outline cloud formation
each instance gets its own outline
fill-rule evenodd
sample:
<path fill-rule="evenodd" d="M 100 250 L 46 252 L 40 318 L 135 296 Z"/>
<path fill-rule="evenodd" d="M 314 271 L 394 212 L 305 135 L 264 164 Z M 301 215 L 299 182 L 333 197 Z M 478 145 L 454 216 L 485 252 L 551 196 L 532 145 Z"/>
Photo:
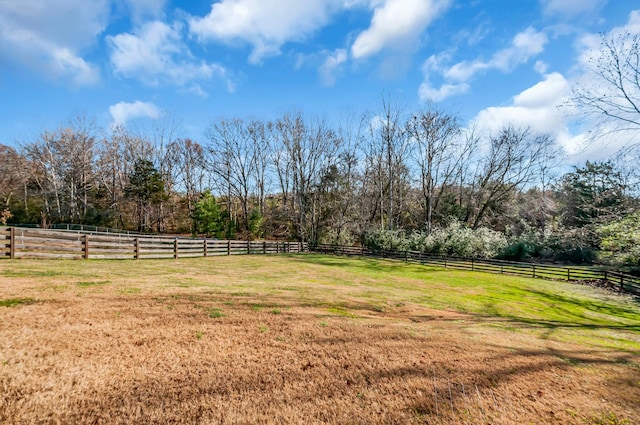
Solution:
<path fill-rule="evenodd" d="M 132 21 L 136 23 L 141 23 L 147 18 L 156 19 L 161 18 L 167 2 L 167 0 L 119 0 L 129 9 Z"/>
<path fill-rule="evenodd" d="M 227 80 L 228 87 L 233 87 L 226 69 L 221 65 L 207 62 L 201 59 L 196 59 L 182 39 L 182 26 L 179 22 L 169 25 L 160 21 L 151 21 L 141 26 L 132 33 L 122 33 L 114 36 L 106 37 L 111 49 L 111 62 L 115 73 L 127 78 L 135 78 L 148 85 L 154 86 L 165 83 L 183 87 L 187 85 L 190 91 L 204 93 L 200 87 L 194 85 L 196 81 L 216 78 Z"/>
<path fill-rule="evenodd" d="M 218 41 L 230 44 L 244 43 L 252 45 L 252 51 L 249 57 L 249 63 L 260 64 L 265 58 L 279 54 L 281 48 L 286 42 L 301 41 L 328 23 L 331 15 L 335 11 L 342 5 L 336 0 L 307 0 L 303 1 L 293 0 L 223 0 L 212 4 L 210 12 L 204 17 L 192 17 L 189 21 L 189 31 L 200 41 Z"/>
<path fill-rule="evenodd" d="M 449 67 L 444 64 L 450 61 L 452 55 L 449 51 L 437 55 L 433 55 L 424 62 L 423 67 L 424 80 L 419 89 L 419 95 L 422 101 L 430 100 L 439 101 L 451 96 L 464 93 L 470 88 L 469 82 L 475 75 L 492 70 L 498 70 L 505 73 L 511 72 L 518 66 L 543 52 L 548 39 L 546 34 L 530 27 L 515 35 L 512 40 L 511 45 L 495 52 L 489 60 L 485 61 L 479 58 L 472 61 L 461 61 Z M 439 88 L 435 88 L 431 81 L 433 74 L 436 74 L 444 81 Z"/>
<path fill-rule="evenodd" d="M 327 55 L 327 57 L 319 68 L 318 72 L 324 85 L 329 87 L 335 85 L 337 77 L 337 74 L 340 70 L 343 64 L 347 61 L 348 57 L 346 49 L 336 49 L 335 51 Z"/>
<path fill-rule="evenodd" d="M 54 2 L 47 0 L 32 0 L 27 3 L 18 1 L 0 1 L 0 59 L 5 58 L 11 63 L 16 63 L 54 79 L 71 81 L 75 85 L 88 85 L 96 83 L 100 77 L 98 68 L 82 57 L 82 52 L 96 43 L 98 36 L 105 30 L 110 14 L 110 0 L 58 0 Z"/>
<path fill-rule="evenodd" d="M 375 7 L 369 28 L 358 35 L 351 48 L 351 53 L 354 58 L 359 59 L 373 55 L 388 47 L 398 50 L 407 50 L 413 48 L 418 38 L 432 21 L 447 9 L 451 0 L 387 0 Z"/>
<path fill-rule="evenodd" d="M 540 0 L 543 11 L 546 15 L 560 15 L 563 17 L 574 17 L 586 13 L 594 11 L 605 5 L 608 0 Z"/>
<path fill-rule="evenodd" d="M 131 103 L 122 101 L 109 107 L 109 112 L 112 118 L 114 126 L 119 125 L 124 125 L 130 120 L 138 118 L 147 118 L 156 119 L 161 116 L 161 111 L 156 105 L 150 102 L 144 102 L 136 100 L 135 102 Z"/>
<path fill-rule="evenodd" d="M 587 133 L 576 131 L 571 124 L 573 111 L 567 109 L 566 102 L 570 93 L 571 83 L 561 73 L 553 72 L 545 75 L 543 80 L 526 89 L 513 97 L 510 105 L 499 107 L 491 107 L 481 110 L 472 121 L 478 130 L 491 134 L 495 134 L 502 128 L 506 126 L 513 126 L 523 128 L 528 128 L 537 133 L 549 135 L 556 143 L 573 161 L 578 162 L 590 156 L 585 156 L 585 149 L 588 137 Z M 592 151 L 591 158 L 597 158 Z M 600 156 L 603 157 L 606 152 L 600 152 Z"/>

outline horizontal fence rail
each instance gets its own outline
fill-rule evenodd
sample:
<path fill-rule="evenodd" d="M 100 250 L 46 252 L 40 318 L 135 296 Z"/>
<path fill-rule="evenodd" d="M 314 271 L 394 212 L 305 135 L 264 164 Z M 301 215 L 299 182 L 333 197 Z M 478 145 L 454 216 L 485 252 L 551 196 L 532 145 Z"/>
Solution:
<path fill-rule="evenodd" d="M 311 248 L 315 252 L 340 255 L 395 259 L 413 263 L 456 269 L 515 275 L 526 277 L 541 278 L 572 281 L 601 281 L 617 288 L 622 292 L 640 295 L 640 278 L 619 272 L 614 271 L 596 270 L 581 268 L 547 264 L 518 262 L 500 260 L 442 256 L 424 253 L 416 251 L 377 250 L 361 247 L 326 245 L 321 244 Z"/>
<path fill-rule="evenodd" d="M 138 259 L 185 258 L 230 255 L 296 253 L 308 251 L 308 244 L 299 242 L 222 240 L 216 239 L 118 234 L 76 230 L 49 230 L 34 228 L 0 227 L 0 257 L 13 259 L 24 258 L 80 259 Z"/>

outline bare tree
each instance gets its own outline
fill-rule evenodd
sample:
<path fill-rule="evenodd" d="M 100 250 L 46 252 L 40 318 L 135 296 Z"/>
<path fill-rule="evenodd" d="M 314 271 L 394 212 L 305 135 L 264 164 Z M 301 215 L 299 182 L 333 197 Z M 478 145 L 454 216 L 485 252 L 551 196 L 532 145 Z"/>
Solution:
<path fill-rule="evenodd" d="M 103 138 L 98 145 L 95 171 L 105 209 L 107 210 L 107 220 L 113 226 L 120 228 L 125 228 L 136 220 L 129 209 L 133 207 L 133 203 L 125 194 L 125 189 L 129 182 L 129 177 L 133 172 L 135 163 L 140 160 L 151 160 L 153 156 L 153 147 L 149 141 L 130 132 L 122 126 L 117 126 L 112 131 L 110 137 Z"/>
<path fill-rule="evenodd" d="M 534 135 L 528 130 L 516 129 L 512 127 L 504 127 L 496 136 L 490 137 L 487 155 L 479 161 L 477 171 L 471 189 L 470 201 L 467 208 L 466 221 L 474 228 L 479 227 L 489 212 L 499 214 L 508 200 L 514 195 L 516 190 L 522 189 L 525 185 L 534 183 L 541 168 L 539 164 L 545 160 L 545 153 L 549 151 L 548 147 L 554 143 L 547 135 Z"/>
<path fill-rule="evenodd" d="M 417 167 L 424 214 L 424 221 L 428 234 L 432 229 L 433 213 L 438 206 L 445 189 L 455 177 L 459 162 L 462 157 L 458 154 L 460 144 L 458 138 L 462 133 L 456 117 L 437 109 L 430 105 L 427 109 L 411 117 L 407 124 L 407 131 L 411 139 L 412 146 L 411 153 Z"/>
<path fill-rule="evenodd" d="M 249 230 L 249 196 L 253 189 L 253 181 L 252 177 L 256 154 L 256 147 L 250 139 L 250 133 L 246 123 L 241 119 L 228 120 L 223 119 L 211 125 L 206 134 L 209 141 L 208 148 L 211 154 L 210 168 L 221 184 L 226 189 L 229 212 L 232 218 L 232 201 L 234 197 L 239 200 L 241 216 L 239 222 L 243 225 L 245 230 Z"/>
<path fill-rule="evenodd" d="M 169 153 L 169 157 L 176 171 L 176 182 L 180 190 L 184 191 L 186 197 L 187 207 L 189 217 L 193 217 L 196 204 L 203 190 L 203 185 L 207 169 L 207 161 L 205 149 L 198 143 L 188 139 L 180 139 L 170 144 L 168 149 Z M 195 232 L 195 223 L 192 219 L 192 232 Z"/>
<path fill-rule="evenodd" d="M 341 144 L 335 156 L 335 160 L 325 169 L 319 183 L 318 190 L 320 194 L 320 212 L 317 216 L 319 223 L 316 227 L 323 226 L 325 234 L 325 242 L 344 244 L 352 243 L 354 237 L 362 233 L 362 228 L 356 228 L 361 222 L 358 218 L 358 195 L 361 190 L 361 183 L 358 154 L 363 129 L 361 120 L 356 119 L 351 115 L 345 115 L 338 126 L 337 133 Z"/>
<path fill-rule="evenodd" d="M 317 194 L 314 190 L 317 186 L 323 171 L 329 166 L 340 143 L 338 136 L 323 120 L 319 119 L 309 126 L 301 113 L 288 113 L 276 121 L 277 134 L 288 158 L 279 163 L 284 164 L 290 172 L 291 187 L 296 215 L 296 226 L 297 236 L 303 241 L 316 238 L 317 234 L 316 223 L 316 208 Z M 278 171 L 281 179 L 289 179 L 283 169 Z"/>
<path fill-rule="evenodd" d="M 258 209 L 261 215 L 265 215 L 265 201 L 267 193 L 270 188 L 269 176 L 268 172 L 272 151 L 274 135 L 274 125 L 270 122 L 264 122 L 256 120 L 252 120 L 247 123 L 247 128 L 249 140 L 253 154 L 253 166 L 251 172 L 252 183 L 254 195 L 258 202 Z"/>
<path fill-rule="evenodd" d="M 603 126 L 609 128 L 607 132 L 619 130 L 640 130 L 640 34 L 632 34 L 628 32 L 622 34 L 602 36 L 600 50 L 591 57 L 586 82 L 573 91 L 573 102 L 585 113 L 594 118 Z"/>
<path fill-rule="evenodd" d="M 96 150 L 96 140 L 93 123 L 81 117 L 70 123 L 70 125 L 53 132 L 43 132 L 38 140 L 28 144 L 24 148 L 25 154 L 34 166 L 30 169 L 31 177 L 37 186 L 44 204 L 43 221 L 63 221 L 84 222 L 89 208 L 89 194 L 95 183 L 94 167 Z"/>
<path fill-rule="evenodd" d="M 378 202 L 370 212 L 371 219 L 377 216 L 380 220 L 380 227 L 392 229 L 399 225 L 406 193 L 408 188 L 408 169 L 407 164 L 408 142 L 404 110 L 401 106 L 387 95 L 382 97 L 382 109 L 379 114 L 364 116 L 368 122 L 367 129 L 367 141 L 364 147 L 365 151 L 366 185 L 371 189 L 375 189 L 369 193 Z"/>
<path fill-rule="evenodd" d="M 12 198 L 16 192 L 22 190 L 27 180 L 27 164 L 23 157 L 12 147 L 0 144 L 0 200 L 3 205 L 0 205 L 0 209 L 9 208 Z"/>

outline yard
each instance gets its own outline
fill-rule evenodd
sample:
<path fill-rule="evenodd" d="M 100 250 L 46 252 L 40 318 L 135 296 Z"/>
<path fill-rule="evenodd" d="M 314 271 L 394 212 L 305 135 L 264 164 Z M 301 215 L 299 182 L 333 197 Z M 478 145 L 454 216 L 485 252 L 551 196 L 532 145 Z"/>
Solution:
<path fill-rule="evenodd" d="M 76 261 L 2 260 L 0 269 L 0 423 L 15 424 L 50 423 L 111 424 L 125 423 L 246 424 L 260 423 L 365 424 L 635 424 L 640 423 L 640 303 L 637 299 L 571 283 L 436 268 L 383 260 L 367 260 L 309 254 L 305 255 L 260 255 L 170 260 Z"/>

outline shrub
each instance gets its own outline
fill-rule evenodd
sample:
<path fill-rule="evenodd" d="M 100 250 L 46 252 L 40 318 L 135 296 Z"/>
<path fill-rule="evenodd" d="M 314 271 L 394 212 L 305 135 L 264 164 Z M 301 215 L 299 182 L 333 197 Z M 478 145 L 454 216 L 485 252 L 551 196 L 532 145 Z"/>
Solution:
<path fill-rule="evenodd" d="M 416 231 L 408 235 L 399 230 L 378 229 L 365 234 L 365 246 L 375 249 L 400 250 L 398 251 L 412 250 L 441 255 L 447 255 L 488 258 L 496 256 L 507 244 L 506 237 L 502 234 L 486 228 L 472 229 L 454 219 L 447 227 L 434 229 L 433 233 L 420 232 Z"/>

